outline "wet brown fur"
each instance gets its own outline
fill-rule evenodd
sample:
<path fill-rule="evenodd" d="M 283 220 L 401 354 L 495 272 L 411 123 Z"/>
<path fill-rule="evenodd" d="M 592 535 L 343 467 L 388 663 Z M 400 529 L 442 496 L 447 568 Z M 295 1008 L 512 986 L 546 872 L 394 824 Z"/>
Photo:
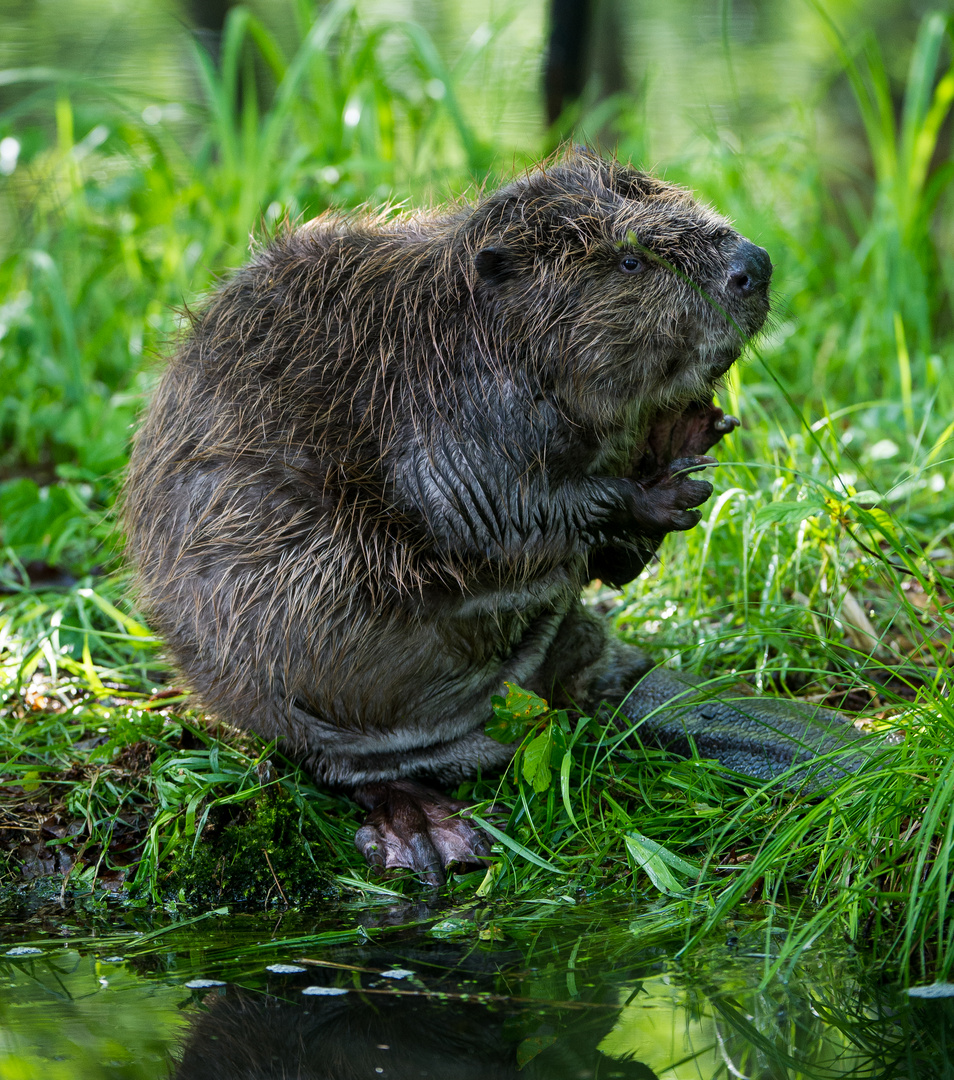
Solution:
<path fill-rule="evenodd" d="M 469 204 L 448 211 L 392 218 L 327 215 L 275 238 L 213 296 L 165 373 L 136 440 L 124 497 L 128 548 L 141 604 L 205 710 L 233 724 L 287 740 L 321 782 L 347 789 L 401 777 L 449 782 L 506 764 L 511 751 L 482 735 L 491 697 L 508 679 L 549 695 L 556 681 L 584 704 L 625 690 L 647 666 L 641 653 L 620 645 L 580 606 L 579 593 L 602 553 L 653 546 L 654 479 L 639 478 L 677 416 L 711 397 L 713 386 L 766 316 L 766 295 L 742 303 L 725 291 L 731 259 L 741 239 L 723 218 L 694 202 L 687 191 L 583 152 L 556 159 Z M 678 435 L 690 454 L 715 443 Z M 638 273 L 621 271 L 626 256 L 642 261 Z"/>

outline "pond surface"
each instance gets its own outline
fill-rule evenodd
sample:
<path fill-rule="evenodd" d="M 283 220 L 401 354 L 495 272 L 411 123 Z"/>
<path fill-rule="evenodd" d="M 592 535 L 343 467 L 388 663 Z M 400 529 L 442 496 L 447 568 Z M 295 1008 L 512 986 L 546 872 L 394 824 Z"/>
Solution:
<path fill-rule="evenodd" d="M 912 998 L 897 988 L 859 979 L 860 962 L 839 945 L 817 946 L 772 975 L 781 933 L 759 920 L 726 924 L 725 933 L 678 956 L 683 940 L 666 940 L 665 925 L 649 910 L 557 900 L 513 909 L 486 907 L 452 909 L 421 903 L 333 907 L 308 915 L 264 917 L 217 912 L 178 922 L 122 911 L 94 922 L 42 910 L 27 922 L 9 920 L 0 939 L 0 1079 L 149 1078 L 399 1078 L 633 1080 L 732 1077 L 945 1077 L 954 1075 L 946 1053 L 949 1034 L 954 1037 L 954 998 Z"/>

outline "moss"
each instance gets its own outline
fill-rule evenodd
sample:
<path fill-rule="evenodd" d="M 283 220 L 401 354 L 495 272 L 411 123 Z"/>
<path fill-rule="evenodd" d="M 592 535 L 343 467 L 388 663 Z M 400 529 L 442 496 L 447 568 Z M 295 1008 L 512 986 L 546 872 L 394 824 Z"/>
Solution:
<path fill-rule="evenodd" d="M 167 881 L 171 895 L 189 903 L 246 903 L 262 906 L 294 905 L 328 896 L 332 891 L 332 871 L 326 863 L 318 861 L 315 853 L 321 844 L 321 832 L 287 792 L 274 790 L 238 807 L 231 805 L 213 807 L 197 845 L 182 845 Z"/>

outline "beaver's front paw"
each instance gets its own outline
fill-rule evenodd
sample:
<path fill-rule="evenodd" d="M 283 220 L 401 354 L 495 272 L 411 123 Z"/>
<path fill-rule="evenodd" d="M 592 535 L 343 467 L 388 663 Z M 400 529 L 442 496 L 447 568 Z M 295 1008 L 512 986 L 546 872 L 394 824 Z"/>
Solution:
<path fill-rule="evenodd" d="M 737 418 L 726 414 L 712 402 L 696 401 L 678 412 L 661 412 L 649 430 L 641 459 L 636 465 L 634 473 L 652 475 L 659 471 L 664 470 L 667 462 L 684 458 L 703 455 L 726 435 L 741 424 Z"/>
<path fill-rule="evenodd" d="M 739 426 L 740 422 L 736 417 L 726 414 L 711 402 L 699 402 L 691 405 L 681 414 L 673 427 L 671 442 L 671 454 L 680 458 L 704 454 L 727 434 Z"/>
<path fill-rule="evenodd" d="M 637 481 L 631 504 L 632 528 L 635 533 L 661 533 L 687 530 L 696 525 L 701 517 L 701 512 L 695 509 L 711 497 L 713 490 L 711 482 L 693 479 L 693 474 L 718 463 L 714 458 L 707 456 L 680 457 L 671 462 L 663 472 L 649 479 Z"/>

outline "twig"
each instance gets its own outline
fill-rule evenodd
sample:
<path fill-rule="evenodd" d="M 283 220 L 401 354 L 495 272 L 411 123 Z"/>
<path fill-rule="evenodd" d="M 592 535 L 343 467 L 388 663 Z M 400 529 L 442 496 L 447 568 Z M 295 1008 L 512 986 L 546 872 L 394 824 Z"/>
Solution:
<path fill-rule="evenodd" d="M 286 907 L 290 906 L 287 898 L 271 863 L 267 850 L 263 848 L 262 850 L 276 886 Z"/>

